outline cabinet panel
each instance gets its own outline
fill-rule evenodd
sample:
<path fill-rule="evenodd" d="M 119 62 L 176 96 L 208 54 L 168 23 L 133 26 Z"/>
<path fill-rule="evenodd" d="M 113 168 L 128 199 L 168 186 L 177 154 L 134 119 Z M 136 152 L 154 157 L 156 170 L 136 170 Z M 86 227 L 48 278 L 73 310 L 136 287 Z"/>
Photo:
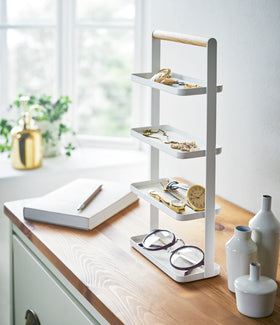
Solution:
<path fill-rule="evenodd" d="M 15 325 L 20 325 L 25 324 L 25 314 L 28 309 L 33 310 L 37 315 L 41 325 L 47 324 L 58 325 L 66 324 L 69 325 L 86 325 L 99 324 L 96 320 L 85 314 L 82 310 L 63 289 L 59 283 L 55 280 L 38 260 L 33 256 L 16 235 L 13 236 L 14 282 L 14 311 Z"/>

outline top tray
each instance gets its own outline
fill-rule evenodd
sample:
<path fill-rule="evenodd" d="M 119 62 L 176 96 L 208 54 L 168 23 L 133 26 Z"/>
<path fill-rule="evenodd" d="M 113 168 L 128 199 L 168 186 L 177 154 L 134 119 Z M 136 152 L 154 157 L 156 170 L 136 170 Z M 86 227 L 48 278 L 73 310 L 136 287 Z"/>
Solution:
<path fill-rule="evenodd" d="M 151 80 L 154 73 L 150 72 L 148 73 L 136 73 L 131 75 L 131 80 L 138 83 L 157 89 L 173 94 L 181 96 L 186 96 L 195 95 L 206 94 L 206 81 L 201 80 L 175 73 L 171 73 L 171 78 L 190 84 L 196 84 L 201 87 L 193 88 L 186 88 L 177 84 L 171 85 L 167 85 L 156 82 Z M 222 92 L 222 85 L 217 85 L 217 92 Z"/>

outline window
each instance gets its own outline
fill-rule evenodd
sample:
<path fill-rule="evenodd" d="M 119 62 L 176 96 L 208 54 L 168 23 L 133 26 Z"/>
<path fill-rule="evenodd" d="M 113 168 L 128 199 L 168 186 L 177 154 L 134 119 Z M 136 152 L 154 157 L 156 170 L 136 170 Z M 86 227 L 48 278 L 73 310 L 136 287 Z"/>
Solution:
<path fill-rule="evenodd" d="M 60 95 L 69 95 L 73 102 L 71 116 L 73 120 L 73 125 L 79 134 L 126 137 L 131 124 L 131 89 L 130 74 L 133 69 L 134 47 L 134 31 L 135 9 L 134 0 L 24 0 L 0 0 L 0 112 L 3 117 L 4 111 L 19 93 L 40 95 L 49 94 L 55 98 Z"/>

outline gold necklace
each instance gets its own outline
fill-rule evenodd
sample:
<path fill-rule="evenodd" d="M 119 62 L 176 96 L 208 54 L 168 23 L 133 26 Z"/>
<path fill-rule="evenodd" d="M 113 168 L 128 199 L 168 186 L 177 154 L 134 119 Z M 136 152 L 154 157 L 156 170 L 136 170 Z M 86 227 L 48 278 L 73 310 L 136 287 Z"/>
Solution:
<path fill-rule="evenodd" d="M 155 131 L 154 131 L 150 128 L 148 129 L 146 129 L 142 131 L 142 134 L 147 137 L 154 138 L 159 140 L 161 141 L 163 140 L 159 137 L 153 136 L 155 134 L 160 134 L 160 133 L 164 136 L 165 136 L 168 141 L 169 137 L 165 131 L 161 129 L 159 129 Z"/>
<path fill-rule="evenodd" d="M 157 139 L 164 142 L 166 144 L 170 144 L 170 146 L 172 149 L 176 149 L 181 151 L 190 152 L 201 150 L 197 147 L 195 141 L 185 142 L 181 142 L 170 140 L 169 142 L 169 136 L 166 131 L 162 130 L 163 129 L 158 129 L 154 131 L 150 128 L 142 131 L 142 133 L 144 136 L 152 138 Z M 159 134 L 161 133 L 164 138 L 165 136 L 167 141 L 163 141 L 160 137 L 154 136 L 154 134 Z"/>

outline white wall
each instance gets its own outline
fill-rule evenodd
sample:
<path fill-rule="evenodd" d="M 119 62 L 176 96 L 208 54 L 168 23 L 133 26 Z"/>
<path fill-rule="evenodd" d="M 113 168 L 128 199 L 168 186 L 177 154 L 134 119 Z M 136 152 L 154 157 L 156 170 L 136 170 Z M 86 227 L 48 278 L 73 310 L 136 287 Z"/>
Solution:
<path fill-rule="evenodd" d="M 217 142 L 223 146 L 223 153 L 217 157 L 217 194 L 251 211 L 259 211 L 262 194 L 270 194 L 273 198 L 272 209 L 280 217 L 280 71 L 280 0 L 195 0 L 155 0 L 146 2 L 145 17 L 149 20 L 145 32 L 146 44 L 150 44 L 151 30 L 158 29 L 217 38 L 218 44 L 218 82 L 223 83 L 224 89 L 217 99 L 218 106 L 217 115 Z M 175 96 L 163 94 L 161 104 L 161 123 L 170 123 L 200 136 L 205 134 L 205 96 L 179 98 Z M 206 49 L 169 42 L 162 42 L 162 67 L 169 67 L 174 71 L 204 79 L 206 64 Z M 194 182 L 204 183 L 204 172 L 205 160 L 201 158 L 190 161 L 179 161 L 162 154 L 161 174 L 165 176 L 181 176 Z M 149 46 L 145 49 L 148 57 L 150 52 Z M 149 68 L 147 59 L 146 68 Z"/>

